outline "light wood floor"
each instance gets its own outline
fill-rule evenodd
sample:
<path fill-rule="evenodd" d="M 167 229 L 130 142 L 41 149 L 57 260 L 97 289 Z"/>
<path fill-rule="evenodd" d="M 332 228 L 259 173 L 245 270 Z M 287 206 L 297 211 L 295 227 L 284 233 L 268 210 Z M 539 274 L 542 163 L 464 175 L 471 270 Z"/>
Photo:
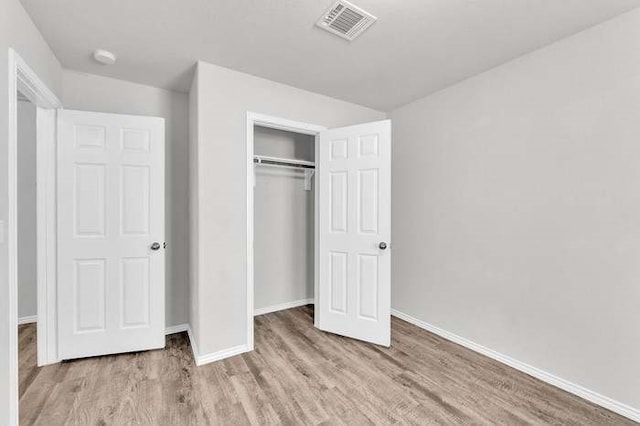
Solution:
<path fill-rule="evenodd" d="M 200 367 L 194 365 L 187 335 L 183 333 L 168 336 L 166 350 L 83 359 L 40 368 L 36 367 L 35 325 L 20 326 L 20 419 L 22 425 L 41 424 L 117 425 L 142 424 L 168 425 L 247 424 L 492 424 L 633 424 L 623 418 L 503 365 L 394 318 L 392 325 L 392 348 L 386 349 L 325 333 L 312 328 L 312 307 L 303 307 L 256 317 L 256 351 Z"/>

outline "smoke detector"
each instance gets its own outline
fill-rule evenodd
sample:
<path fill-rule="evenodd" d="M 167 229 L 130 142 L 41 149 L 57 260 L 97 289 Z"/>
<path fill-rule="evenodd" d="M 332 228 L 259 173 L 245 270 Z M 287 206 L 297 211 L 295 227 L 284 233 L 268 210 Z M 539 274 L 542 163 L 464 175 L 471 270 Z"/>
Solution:
<path fill-rule="evenodd" d="M 351 41 L 364 32 L 369 27 L 376 22 L 377 18 L 358 7 L 344 0 L 338 0 L 333 5 L 320 19 L 315 25 L 350 41 Z"/>
<path fill-rule="evenodd" d="M 113 65 L 116 61 L 116 57 L 113 53 L 103 49 L 96 49 L 93 53 L 93 58 L 98 62 L 107 65 Z"/>

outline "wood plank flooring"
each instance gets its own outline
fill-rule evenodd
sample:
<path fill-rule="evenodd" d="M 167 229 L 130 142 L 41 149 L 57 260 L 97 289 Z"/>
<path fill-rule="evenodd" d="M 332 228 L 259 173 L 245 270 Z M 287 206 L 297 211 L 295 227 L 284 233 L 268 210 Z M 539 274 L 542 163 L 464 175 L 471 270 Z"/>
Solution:
<path fill-rule="evenodd" d="M 388 349 L 317 331 L 312 325 L 313 307 L 307 306 L 256 317 L 255 351 L 200 367 L 195 366 L 186 332 L 168 336 L 165 350 L 75 360 L 41 368 L 36 367 L 35 324 L 20 326 L 20 425 L 111 425 L 316 424 L 559 424 L 580 425 L 633 424 L 631 421 L 395 318 L 392 323 L 392 347 Z"/>

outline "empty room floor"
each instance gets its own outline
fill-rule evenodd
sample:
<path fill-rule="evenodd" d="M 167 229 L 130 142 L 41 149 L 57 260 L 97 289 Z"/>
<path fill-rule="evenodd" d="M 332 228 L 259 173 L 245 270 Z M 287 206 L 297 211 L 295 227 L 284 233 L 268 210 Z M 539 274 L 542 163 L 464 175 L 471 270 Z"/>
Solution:
<path fill-rule="evenodd" d="M 255 351 L 199 367 L 195 366 L 186 332 L 168 336 L 166 349 L 162 350 L 75 360 L 41 368 L 36 367 L 35 324 L 20 326 L 20 425 L 109 424 L 205 425 L 210 424 L 452 424 L 633 424 L 629 420 L 398 319 L 392 318 L 392 347 L 388 349 L 321 332 L 313 327 L 313 306 L 307 306 L 255 317 Z"/>

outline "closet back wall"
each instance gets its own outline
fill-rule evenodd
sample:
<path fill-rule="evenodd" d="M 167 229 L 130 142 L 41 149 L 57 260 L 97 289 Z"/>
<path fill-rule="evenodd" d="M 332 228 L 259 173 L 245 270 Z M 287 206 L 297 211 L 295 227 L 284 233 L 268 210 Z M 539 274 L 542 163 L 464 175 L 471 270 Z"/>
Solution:
<path fill-rule="evenodd" d="M 313 298 L 314 290 L 314 191 L 305 191 L 304 186 L 304 171 L 264 166 L 257 166 L 254 195 L 254 306 L 256 310 L 297 302 Z M 255 127 L 254 136 L 254 154 L 313 161 L 314 157 L 314 137 L 278 130 L 259 127 Z"/>

